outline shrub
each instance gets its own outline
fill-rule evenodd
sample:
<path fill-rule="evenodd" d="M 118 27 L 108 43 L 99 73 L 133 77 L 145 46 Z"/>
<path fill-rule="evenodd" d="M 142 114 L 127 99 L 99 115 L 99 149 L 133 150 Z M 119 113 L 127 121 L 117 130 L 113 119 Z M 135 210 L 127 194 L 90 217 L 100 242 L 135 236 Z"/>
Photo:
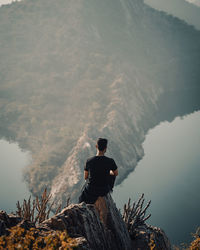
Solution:
<path fill-rule="evenodd" d="M 18 226 L 16 226 L 9 229 L 10 233 L 7 237 L 6 235 L 0 237 L 0 248 L 1 250 L 6 249 L 67 249 L 71 250 L 72 249 L 76 249 L 77 245 L 77 243 L 75 239 L 69 237 L 66 231 L 60 232 L 62 231 L 54 231 L 42 234 L 39 229 L 33 228 L 29 228 L 31 229 L 27 230 Z"/>

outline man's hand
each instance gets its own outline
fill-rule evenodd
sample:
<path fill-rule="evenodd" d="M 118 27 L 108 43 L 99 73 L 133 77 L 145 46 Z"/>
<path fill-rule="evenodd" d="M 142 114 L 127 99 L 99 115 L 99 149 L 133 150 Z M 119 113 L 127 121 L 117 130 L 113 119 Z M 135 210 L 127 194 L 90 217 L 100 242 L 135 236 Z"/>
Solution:
<path fill-rule="evenodd" d="M 84 179 L 87 180 L 89 175 L 89 172 L 85 170 L 84 171 Z"/>
<path fill-rule="evenodd" d="M 117 170 L 112 171 L 114 170 L 110 170 L 110 175 L 115 176 L 119 175 L 118 174 L 118 170 L 116 169 Z"/>

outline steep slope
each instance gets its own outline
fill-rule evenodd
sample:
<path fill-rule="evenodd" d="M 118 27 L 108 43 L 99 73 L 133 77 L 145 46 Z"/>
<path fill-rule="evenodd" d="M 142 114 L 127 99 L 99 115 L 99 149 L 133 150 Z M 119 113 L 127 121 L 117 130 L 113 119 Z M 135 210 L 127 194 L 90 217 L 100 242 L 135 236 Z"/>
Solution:
<path fill-rule="evenodd" d="M 200 33 L 178 19 L 152 9 L 139 0 L 114 0 L 110 1 L 102 0 L 66 0 L 29 0 L 7 6 L 3 6 L 0 10 L 0 31 L 1 35 L 0 66 L 1 77 L 0 88 L 0 133 L 1 137 L 19 142 L 21 147 L 31 151 L 33 160 L 26 172 L 26 179 L 33 194 L 40 193 L 46 186 L 50 189 L 54 199 L 64 206 L 67 198 L 71 194 L 72 201 L 76 200 L 84 181 L 82 175 L 84 163 L 87 157 L 94 153 L 94 145 L 97 137 L 104 136 L 109 139 L 109 155 L 115 158 L 120 170 L 119 183 L 132 171 L 143 154 L 142 143 L 148 130 L 163 120 L 172 120 L 175 116 L 186 114 L 200 108 L 199 91 L 199 83 Z"/>

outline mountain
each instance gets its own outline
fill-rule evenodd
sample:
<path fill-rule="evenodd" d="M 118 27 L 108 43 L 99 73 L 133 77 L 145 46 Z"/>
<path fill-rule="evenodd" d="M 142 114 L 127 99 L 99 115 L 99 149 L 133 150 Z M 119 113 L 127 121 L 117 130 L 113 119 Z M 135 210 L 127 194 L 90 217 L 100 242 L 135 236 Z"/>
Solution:
<path fill-rule="evenodd" d="M 200 30 L 200 8 L 196 6 L 200 6 L 200 1 L 198 0 L 166 0 L 145 0 L 144 2 L 154 8 L 158 10 L 167 12 L 167 13 L 177 17 L 194 26 L 195 26 L 196 29 Z"/>
<path fill-rule="evenodd" d="M 40 194 L 46 186 L 51 191 L 53 199 L 64 206 L 67 198 L 71 196 L 72 201 L 76 201 L 83 183 L 83 167 L 87 158 L 95 153 L 95 142 L 98 137 L 105 137 L 109 140 L 108 155 L 115 158 L 120 174 L 117 180 L 119 184 L 135 167 L 137 163 L 144 155 L 142 144 L 149 129 L 165 120 L 172 121 L 176 116 L 190 113 L 200 108 L 200 85 L 199 61 L 200 55 L 200 32 L 177 18 L 155 10 L 145 4 L 140 0 L 57 0 L 29 0 L 20 2 L 16 2 L 0 8 L 0 59 L 0 136 L 8 140 L 18 142 L 22 149 L 30 151 L 32 155 L 32 161 L 25 171 L 25 178 L 32 194 Z"/>

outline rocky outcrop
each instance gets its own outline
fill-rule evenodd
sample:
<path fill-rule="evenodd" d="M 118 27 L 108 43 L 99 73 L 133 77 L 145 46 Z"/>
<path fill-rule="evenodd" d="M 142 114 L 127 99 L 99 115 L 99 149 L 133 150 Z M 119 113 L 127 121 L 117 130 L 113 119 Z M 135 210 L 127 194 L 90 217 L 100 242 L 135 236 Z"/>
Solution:
<path fill-rule="evenodd" d="M 14 226 L 15 226 L 21 222 L 22 220 L 21 218 L 12 214 L 9 214 L 9 215 L 5 212 L 4 211 L 0 211 L 0 236 L 7 234 L 8 234 L 8 229 Z"/>
<path fill-rule="evenodd" d="M 152 248 L 153 249 L 162 249 L 164 250 L 171 249 L 171 245 L 170 242 L 165 233 L 162 229 L 155 227 L 150 226 L 150 225 L 145 224 L 135 229 L 135 233 L 134 236 L 130 237 L 132 238 L 132 249 L 136 250 L 141 249 L 149 249 L 151 246 Z"/>
<path fill-rule="evenodd" d="M 125 224 L 110 195 L 107 196 L 109 197 L 105 198 L 108 210 L 107 221 L 107 225 L 103 224 L 100 219 L 97 211 L 94 205 L 86 205 L 85 203 L 77 204 L 73 204 L 68 207 L 64 209 L 60 213 L 49 219 L 40 224 L 39 227 L 42 230 L 64 230 L 66 229 L 70 237 L 74 237 L 81 236 L 87 239 L 88 244 L 90 249 L 100 249 L 98 250 L 107 249 L 119 249 L 119 250 L 123 249 L 125 250 L 132 249 L 131 244 L 131 240 Z"/>
<path fill-rule="evenodd" d="M 104 198 L 107 209 L 106 222 L 101 220 L 100 212 L 102 208 L 102 201 L 94 205 L 86 205 L 85 203 L 73 204 L 63 209 L 62 211 L 51 218 L 40 223 L 37 228 L 41 234 L 46 235 L 53 234 L 54 231 L 62 231 L 67 230 L 68 235 L 72 238 L 75 239 L 78 245 L 78 249 L 112 250 L 113 249 L 117 250 L 142 249 L 149 249 L 155 245 L 155 249 L 164 249 L 166 250 L 171 249 L 169 240 L 165 234 L 161 229 L 144 224 L 136 228 L 133 234 L 130 236 L 125 224 L 120 213 L 116 207 L 110 194 L 109 194 Z M 0 235 L 8 234 L 8 228 L 17 224 L 27 230 L 34 225 L 13 215 L 7 215 L 3 210 L 0 214 Z"/>

